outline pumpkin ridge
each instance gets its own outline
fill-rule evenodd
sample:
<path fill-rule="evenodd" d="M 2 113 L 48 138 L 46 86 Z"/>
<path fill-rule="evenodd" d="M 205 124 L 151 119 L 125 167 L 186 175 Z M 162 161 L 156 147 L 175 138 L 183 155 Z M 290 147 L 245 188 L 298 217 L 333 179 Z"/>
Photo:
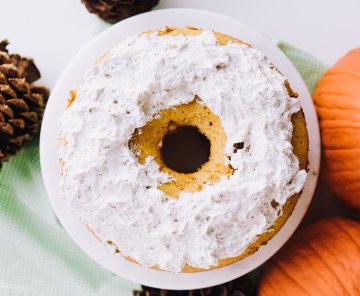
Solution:
<path fill-rule="evenodd" d="M 350 182 L 343 177 L 341 178 L 346 180 L 342 180 L 339 184 L 334 185 L 333 190 L 338 196 L 339 194 L 340 193 L 346 195 L 353 195 L 353 194 L 355 190 L 351 189 L 349 189 L 346 191 L 345 192 L 342 188 L 344 184 L 345 185 L 349 183 Z M 354 203 L 354 201 L 346 201 L 346 200 L 342 203 L 349 204 Z M 356 188 L 354 188 L 360 190 L 360 187 Z"/>
<path fill-rule="evenodd" d="M 345 198 L 340 199 L 340 200 L 343 204 L 353 208 L 356 209 L 360 208 L 360 204 L 359 201 L 353 201 L 350 197 L 354 196 L 354 194 L 357 194 L 360 189 L 360 187 L 354 189 L 352 188 L 344 190 L 340 190 L 336 188 L 333 189 L 333 192 L 338 196 L 342 195 Z M 349 182 L 348 180 L 345 180 L 341 181 L 341 185 L 342 184 L 346 185 L 350 183 Z M 325 178 L 328 179 L 329 177 L 325 175 Z"/>
<path fill-rule="evenodd" d="M 317 109 L 324 109 L 330 111 L 351 111 L 355 113 L 359 113 L 360 116 L 360 108 L 359 110 L 355 110 L 352 108 L 351 107 L 347 108 L 331 107 L 319 106 L 315 104 Z"/>
<path fill-rule="evenodd" d="M 333 270 L 332 268 L 326 261 L 323 257 L 320 252 L 318 252 L 316 248 L 314 248 L 308 240 L 304 239 L 302 240 L 304 240 L 307 247 L 312 250 L 328 269 L 333 275 L 336 279 L 338 283 L 343 289 L 343 290 L 347 292 L 348 295 L 351 295 L 345 286 L 341 281 L 338 276 Z M 336 254 L 332 253 L 331 248 L 328 248 L 331 253 L 334 257 L 335 258 L 337 258 Z M 319 240 L 321 246 L 322 245 L 320 241 Z M 343 265 L 341 261 L 340 263 L 342 265 Z M 328 284 L 332 284 L 331 282 Z M 303 237 L 303 235 L 300 236 Z"/>
<path fill-rule="evenodd" d="M 302 242 L 302 246 L 312 250 L 317 257 L 317 258 L 319 257 L 319 253 L 311 246 L 307 239 L 308 239 L 308 237 L 304 235 L 303 231 L 300 231 L 299 234 L 299 238 L 301 238 Z M 312 261 L 307 258 L 303 258 L 308 262 L 308 265 L 312 267 L 315 271 L 316 270 L 315 266 L 314 266 Z M 330 266 L 326 263 L 322 257 L 318 258 L 324 263 L 324 265 L 330 269 Z M 338 282 L 339 280 L 336 274 L 334 274 L 332 270 L 331 271 L 331 273 L 337 278 Z M 324 295 L 328 295 L 325 293 L 324 291 Z M 319 288 L 322 290 L 319 286 L 318 288 Z M 327 283 L 330 284 L 332 283 Z M 296 253 L 296 250 L 295 251 Z"/>
<path fill-rule="evenodd" d="M 356 169 L 344 169 L 342 170 L 336 169 L 336 172 L 339 173 L 348 173 L 358 170 Z M 332 171 L 332 169 L 330 168 L 327 169 L 330 171 Z"/>
<path fill-rule="evenodd" d="M 356 82 L 360 80 L 360 76 L 358 76 L 358 73 L 356 73 L 349 71 L 329 70 L 323 75 L 323 79 L 332 81 L 333 80 L 338 80 L 338 79 L 346 84 L 349 84 L 349 80 L 352 82 Z M 323 84 L 323 80 L 322 77 L 318 85 L 322 86 Z M 344 85 L 340 86 L 341 87 Z"/>
<path fill-rule="evenodd" d="M 298 236 L 301 240 L 301 244 L 300 242 L 297 246 L 293 243 L 289 243 L 288 247 L 294 255 L 295 254 L 299 255 L 303 260 L 307 262 L 307 264 L 313 268 L 315 270 L 317 269 L 315 268 L 314 267 L 313 262 L 306 257 L 302 252 L 299 252 L 299 249 L 304 248 L 309 244 L 307 239 L 308 239 L 307 235 L 306 237 L 303 230 L 299 230 L 301 231 L 298 231 Z M 329 296 L 319 287 L 317 288 L 322 291 L 323 295 Z M 316 252 L 312 249 L 313 250 L 316 255 L 318 253 Z"/>
<path fill-rule="evenodd" d="M 330 122 L 331 123 L 335 123 L 334 122 L 338 124 L 346 122 L 345 120 L 337 119 L 324 119 L 323 118 L 322 123 L 325 122 L 325 127 L 323 123 L 323 125 L 325 128 L 327 127 L 331 129 L 335 129 L 340 128 L 337 126 L 331 126 Z M 355 124 L 357 125 L 345 126 L 345 128 L 350 129 L 354 129 L 356 130 L 360 128 L 360 125 L 359 125 Z M 341 130 L 344 126 L 340 126 Z"/>
<path fill-rule="evenodd" d="M 307 290 L 296 281 L 294 277 L 289 274 L 284 267 L 281 266 L 280 262 L 278 262 L 272 259 L 271 261 L 276 265 L 278 266 L 278 267 L 283 273 L 284 274 L 302 290 L 308 295 L 311 296 Z"/>
<path fill-rule="evenodd" d="M 360 123 L 359 123 L 356 121 L 349 120 L 345 119 L 323 119 L 322 122 L 322 124 L 330 122 L 335 123 L 333 122 L 338 123 L 351 123 L 351 124 L 355 123 L 356 125 L 348 127 L 349 128 L 357 128 L 359 127 L 360 129 Z M 339 128 L 338 126 L 334 126 L 333 128 Z M 359 114 L 360 116 L 360 113 Z"/>
<path fill-rule="evenodd" d="M 342 170 L 336 169 L 336 173 L 351 173 L 357 170 L 354 169 L 348 169 Z M 329 171 L 332 171 L 331 168 L 328 168 Z"/>
<path fill-rule="evenodd" d="M 353 147 L 355 148 L 349 147 L 341 147 L 341 148 L 335 145 L 334 144 L 330 146 L 329 144 L 326 145 L 323 141 L 322 143 L 323 151 L 328 150 L 328 151 L 332 151 L 341 150 L 346 153 L 347 152 L 356 150 L 360 149 L 360 145 L 359 147 Z"/>
<path fill-rule="evenodd" d="M 345 97 L 350 97 L 347 99 L 353 99 L 353 96 L 348 94 L 346 94 L 330 93 L 326 91 L 322 90 L 321 91 L 320 89 L 316 91 L 316 96 L 314 93 L 314 97 L 315 97 L 319 98 L 317 97 L 324 95 L 328 96 Z M 317 99 L 315 100 L 320 100 L 318 99 Z"/>
<path fill-rule="evenodd" d="M 322 122 L 327 122 L 327 123 L 331 122 L 335 122 L 340 123 L 345 121 L 347 120 L 337 119 L 323 119 Z M 358 125 L 354 126 L 347 127 L 347 129 L 358 129 L 360 126 L 356 126 Z M 332 129 L 338 129 L 336 128 L 340 129 L 336 126 L 332 127 L 328 127 Z M 343 129 L 343 127 L 339 127 L 342 129 Z"/>
<path fill-rule="evenodd" d="M 345 152 L 347 151 L 351 151 L 356 149 L 360 149 L 360 145 L 359 147 L 351 147 L 343 148 L 345 147 L 339 148 L 336 146 L 328 146 L 324 144 L 326 143 L 323 143 L 323 147 L 327 149 L 322 149 L 325 150 L 344 150 Z M 323 128 L 323 130 L 333 130 L 336 128 Z"/>
<path fill-rule="evenodd" d="M 320 125 L 322 130 L 326 130 L 326 132 L 332 132 L 334 133 L 345 130 L 346 128 L 346 132 L 353 132 L 352 136 L 356 136 L 353 138 L 358 139 L 356 138 L 360 139 L 360 133 L 358 138 L 357 135 L 357 134 L 360 129 L 360 126 L 354 126 L 346 127 L 346 125 L 344 125 L 344 121 L 340 120 L 335 120 L 337 121 L 331 120 L 322 120 L 322 122 Z M 334 124 L 335 123 L 339 126 L 334 126 Z M 345 134 L 341 135 L 344 136 L 345 136 Z"/>
<path fill-rule="evenodd" d="M 324 153 L 327 159 L 326 159 L 330 164 L 331 162 L 331 167 L 336 167 L 346 169 L 352 167 L 360 167 L 360 157 L 358 160 L 357 156 L 358 156 L 360 152 L 360 149 L 349 150 L 345 150 L 346 154 L 347 155 L 342 154 L 345 152 L 340 150 L 328 150 Z M 336 161 L 340 156 L 342 160 L 340 163 Z"/>
<path fill-rule="evenodd" d="M 338 171 L 344 173 L 342 172 L 349 173 L 353 173 L 355 169 L 354 168 L 353 169 L 354 165 L 360 167 L 360 159 L 355 161 L 352 161 L 347 159 L 343 159 L 343 163 L 341 164 L 340 165 L 337 161 L 333 162 L 331 158 L 333 157 L 329 151 L 326 151 L 326 156 L 328 159 L 326 160 L 328 165 L 327 170 L 330 172 L 336 172 Z"/>
<path fill-rule="evenodd" d="M 332 86 L 328 88 L 323 87 L 320 85 L 318 86 L 319 88 L 315 90 L 313 97 L 317 100 L 319 95 L 322 95 L 326 97 L 328 93 L 332 93 L 336 95 L 343 95 L 355 97 L 358 97 L 360 92 L 360 85 L 358 86 L 353 86 L 355 84 L 360 84 L 357 80 L 356 82 L 348 83 L 346 87 L 342 85 L 342 88 L 339 87 L 335 89 L 332 89 L 336 87 Z M 328 81 L 327 83 L 331 84 L 332 85 L 340 84 L 340 82 L 336 81 Z M 350 84 L 353 88 L 348 88 Z M 345 82 L 342 83 L 345 84 Z"/>
<path fill-rule="evenodd" d="M 343 232 L 344 232 L 345 235 L 351 239 L 358 248 L 359 249 L 360 249 L 360 245 L 357 241 L 356 242 L 353 238 L 348 232 L 346 227 L 342 227 L 342 225 L 339 225 L 338 221 L 336 220 L 338 219 L 333 219 L 332 222 Z M 352 224 L 352 221 L 346 220 L 347 221 Z M 357 224 L 356 226 L 358 226 Z"/>
<path fill-rule="evenodd" d="M 358 73 L 343 71 L 338 71 L 340 70 L 332 71 L 331 70 L 325 74 L 324 77 L 329 77 L 334 76 L 336 77 L 337 75 L 342 76 L 348 76 L 358 78 L 360 79 L 360 75 L 356 74 Z"/>
<path fill-rule="evenodd" d="M 340 97 L 344 96 L 348 97 L 352 97 L 354 96 L 353 94 L 345 93 L 328 92 L 328 91 L 321 90 L 321 86 L 319 86 L 319 87 L 315 92 L 313 96 L 313 98 L 315 102 L 320 100 L 321 102 L 323 98 L 320 99 L 319 97 L 324 96 L 336 96 Z"/>
<path fill-rule="evenodd" d="M 351 181 L 355 178 L 355 180 L 359 178 L 360 178 L 360 175 L 355 175 L 355 177 L 353 175 L 349 176 L 348 175 L 347 173 L 345 177 L 343 176 L 344 174 L 342 173 L 332 172 L 332 175 L 336 175 L 338 179 L 337 181 L 339 185 L 340 184 L 346 185 L 347 182 Z M 350 191 L 352 192 L 356 191 L 354 189 L 359 189 L 360 191 L 360 184 L 358 185 L 356 185 L 356 187 Z M 344 192 L 346 192 L 346 189 L 340 189 Z"/>
<path fill-rule="evenodd" d="M 337 94 L 319 93 L 313 96 L 313 102 L 316 107 L 323 107 L 328 108 L 330 109 L 334 107 L 337 108 L 349 109 L 355 111 L 359 111 L 360 107 L 359 103 L 355 102 L 354 101 L 354 95 L 352 94 Z M 342 106 L 346 105 L 346 107 L 340 107 L 339 104 Z M 339 102 L 339 98 L 341 98 L 340 104 Z M 332 95 L 335 98 L 331 98 Z M 352 99 L 348 98 L 352 96 Z"/>
<path fill-rule="evenodd" d="M 350 151 L 357 152 L 357 150 L 360 150 L 360 148 L 342 148 L 336 149 L 326 148 L 326 150 L 330 150 L 332 153 L 335 149 L 337 153 L 338 152 L 342 153 L 341 152 L 343 151 L 346 152 Z"/>

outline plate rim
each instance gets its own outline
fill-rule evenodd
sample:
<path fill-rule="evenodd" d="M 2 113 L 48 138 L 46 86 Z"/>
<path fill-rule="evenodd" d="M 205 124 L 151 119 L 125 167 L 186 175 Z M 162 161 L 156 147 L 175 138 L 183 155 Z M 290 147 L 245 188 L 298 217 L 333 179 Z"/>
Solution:
<path fill-rule="evenodd" d="M 268 39 L 250 27 L 228 16 L 204 10 L 187 8 L 167 8 L 144 13 L 127 19 L 112 26 L 100 33 L 87 43 L 75 56 L 65 68 L 58 79 L 50 97 L 44 116 L 40 137 L 40 160 L 42 176 L 46 191 L 52 207 L 57 217 L 72 240 L 91 258 L 106 269 L 126 279 L 146 285 L 159 288 L 180 290 L 197 289 L 215 285 L 232 280 L 254 269 L 263 263 L 281 248 L 297 228 L 306 212 L 311 201 L 317 181 L 320 164 L 320 140 L 319 127 L 315 111 L 310 94 L 302 78 L 291 62 L 279 48 Z M 94 60 L 101 55 L 95 54 L 96 49 L 102 48 L 99 44 L 103 41 L 128 27 L 133 26 L 132 32 L 137 28 L 147 26 L 145 30 L 152 29 L 151 23 L 157 23 L 161 20 L 173 21 L 180 23 L 184 19 L 196 16 L 197 20 L 192 23 L 210 23 L 210 20 L 215 22 L 211 25 L 214 30 L 221 27 L 220 22 L 224 23 L 230 28 L 220 32 L 237 36 L 232 32 L 232 26 L 255 39 L 251 44 L 258 43 L 262 46 L 253 46 L 260 49 L 264 46 L 271 54 L 265 53 L 273 62 L 275 55 L 280 60 L 273 63 L 284 73 L 291 73 L 291 79 L 285 74 L 297 92 L 298 90 L 308 126 L 309 140 L 310 144 L 309 159 L 312 158 L 309 167 L 310 171 L 302 195 L 298 201 L 293 213 L 280 231 L 270 240 L 266 246 L 262 246 L 256 253 L 231 265 L 208 271 L 192 273 L 174 273 L 146 268 L 130 262 L 122 258 L 115 265 L 108 262 L 110 257 L 114 258 L 105 246 L 99 243 L 85 228 L 84 224 L 77 218 L 80 225 L 76 225 L 77 229 L 73 228 L 74 215 L 69 208 L 64 210 L 63 201 L 57 198 L 55 190 L 59 196 L 59 188 L 50 180 L 60 174 L 54 171 L 53 155 L 55 151 L 48 151 L 49 141 L 56 139 L 54 123 L 54 116 L 60 112 L 56 105 L 60 105 L 60 101 L 64 99 L 63 110 L 66 104 L 66 97 L 61 96 L 66 87 L 69 92 L 69 74 L 75 73 L 74 68 L 82 62 L 88 64 L 81 67 L 81 74 L 77 74 L 79 80 L 83 72 L 92 65 L 86 61 Z M 105 263 L 101 256 L 109 257 Z M 109 50 L 113 45 L 109 42 L 107 46 Z M 104 248 L 106 248 L 108 255 L 104 256 Z M 96 243 L 102 247 L 92 246 Z M 161 26 L 154 25 L 154 29 Z M 256 261 L 256 257 L 262 257 Z M 130 33 L 129 36 L 137 33 Z M 100 251 L 100 254 L 93 254 Z M 81 237 L 76 236 L 80 233 Z"/>

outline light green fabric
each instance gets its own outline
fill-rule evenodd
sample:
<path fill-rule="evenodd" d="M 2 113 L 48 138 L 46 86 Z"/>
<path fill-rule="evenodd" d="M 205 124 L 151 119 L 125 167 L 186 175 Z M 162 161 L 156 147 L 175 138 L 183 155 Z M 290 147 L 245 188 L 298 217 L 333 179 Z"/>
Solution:
<path fill-rule="evenodd" d="M 42 182 L 39 164 L 38 136 L 19 153 L 4 165 L 0 173 L 0 296 L 79 296 L 104 295 L 130 296 L 132 288 L 138 288 L 138 285 L 122 279 L 100 267 L 79 249 L 62 228 L 55 216 L 49 204 Z M 322 63 L 303 52 L 285 43 L 280 43 L 279 47 L 292 61 L 302 75 L 310 90 L 313 91 L 316 84 L 326 67 Z"/>
<path fill-rule="evenodd" d="M 317 83 L 319 79 L 323 74 L 327 68 L 326 65 L 310 55 L 286 43 L 280 42 L 278 46 L 292 62 L 297 69 L 300 74 L 303 78 L 311 94 L 314 92 Z"/>

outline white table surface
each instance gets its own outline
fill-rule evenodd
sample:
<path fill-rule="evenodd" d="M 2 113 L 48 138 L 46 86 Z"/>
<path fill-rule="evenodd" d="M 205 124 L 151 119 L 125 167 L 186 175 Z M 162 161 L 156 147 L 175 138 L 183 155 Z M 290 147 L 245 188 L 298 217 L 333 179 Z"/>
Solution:
<path fill-rule="evenodd" d="M 286 41 L 310 53 L 327 63 L 332 64 L 349 50 L 360 45 L 360 0 L 354 0 L 224 0 L 162 0 L 157 8 L 182 7 L 200 8 L 226 14 L 251 26 L 276 40 Z M 8 38 L 11 43 L 10 50 L 33 57 L 42 74 L 41 83 L 52 88 L 61 72 L 74 55 L 90 40 L 98 23 L 96 16 L 89 14 L 80 0 L 0 0 L 0 38 Z M 355 216 L 355 214 L 343 207 L 320 181 L 312 204 L 303 224 L 307 224 L 324 217 L 335 215 Z"/>

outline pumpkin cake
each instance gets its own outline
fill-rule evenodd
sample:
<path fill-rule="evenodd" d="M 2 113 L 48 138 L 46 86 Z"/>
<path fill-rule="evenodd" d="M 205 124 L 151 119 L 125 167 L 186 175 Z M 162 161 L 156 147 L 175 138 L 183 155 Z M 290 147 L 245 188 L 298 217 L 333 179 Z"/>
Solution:
<path fill-rule="evenodd" d="M 95 65 L 85 74 L 76 91 L 72 91 L 67 109 L 60 119 L 59 150 L 61 173 L 61 189 L 64 199 L 100 241 L 129 260 L 144 266 L 174 272 L 191 272 L 207 270 L 231 264 L 254 253 L 280 230 L 293 211 L 305 182 L 308 157 L 308 140 L 305 120 L 297 95 L 291 88 L 288 82 L 261 52 L 233 37 L 215 32 L 189 27 L 183 29 L 167 27 L 128 38 L 99 59 Z"/>

